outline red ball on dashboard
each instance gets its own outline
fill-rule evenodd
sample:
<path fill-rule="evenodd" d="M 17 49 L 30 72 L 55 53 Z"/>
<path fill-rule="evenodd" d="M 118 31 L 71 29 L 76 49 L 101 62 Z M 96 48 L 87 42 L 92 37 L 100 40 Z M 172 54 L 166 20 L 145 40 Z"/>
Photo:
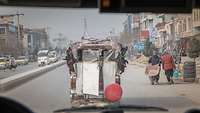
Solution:
<path fill-rule="evenodd" d="M 110 101 L 111 102 L 115 102 L 120 100 L 122 96 L 122 89 L 120 85 L 116 83 L 112 84 L 111 84 L 106 87 L 104 92 L 106 100 Z"/>

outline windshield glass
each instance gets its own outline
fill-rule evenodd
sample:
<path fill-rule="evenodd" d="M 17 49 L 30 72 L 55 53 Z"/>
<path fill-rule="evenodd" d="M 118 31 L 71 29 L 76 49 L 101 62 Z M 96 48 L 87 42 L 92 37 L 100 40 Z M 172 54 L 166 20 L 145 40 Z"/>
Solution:
<path fill-rule="evenodd" d="M 200 106 L 200 87 L 199 83 L 200 73 L 200 9 L 194 9 L 192 14 L 167 14 L 139 13 L 135 14 L 111 13 L 99 13 L 98 9 L 49 8 L 35 7 L 10 7 L 0 6 L 0 56 L 11 56 L 16 59 L 20 59 L 29 58 L 26 62 L 19 62 L 0 67 L 0 95 L 8 97 L 18 101 L 26 105 L 38 113 L 51 113 L 55 110 L 65 108 L 107 104 L 112 105 L 117 103 L 121 104 L 163 107 L 174 113 L 178 112 L 182 113 L 189 108 L 195 108 Z M 110 84 L 116 84 L 121 87 L 122 91 L 113 89 L 113 86 L 109 89 Z M 38 58 L 44 56 L 48 58 Z M 115 93 L 109 93 L 110 90 Z M 5 60 L 0 59 L 0 62 Z M 105 91 L 108 87 L 108 92 Z"/>
<path fill-rule="evenodd" d="M 52 58 L 56 56 L 57 55 L 51 54 L 48 56 Z"/>
<path fill-rule="evenodd" d="M 41 57 L 49 55 L 45 52 L 40 52 L 39 54 L 38 52 L 38 57 Z"/>
<path fill-rule="evenodd" d="M 94 61 L 98 59 L 99 57 L 99 51 L 93 50 L 83 50 L 83 61 Z"/>
<path fill-rule="evenodd" d="M 49 57 L 56 57 L 56 53 L 54 52 L 49 52 Z"/>

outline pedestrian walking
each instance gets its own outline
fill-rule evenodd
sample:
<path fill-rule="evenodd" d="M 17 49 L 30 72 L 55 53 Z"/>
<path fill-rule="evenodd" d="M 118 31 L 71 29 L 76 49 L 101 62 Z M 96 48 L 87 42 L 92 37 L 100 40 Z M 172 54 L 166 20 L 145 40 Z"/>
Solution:
<path fill-rule="evenodd" d="M 163 55 L 161 57 L 162 65 L 163 69 L 165 72 L 166 77 L 169 84 L 174 84 L 173 78 L 173 74 L 175 67 L 175 65 L 174 60 L 172 55 L 168 53 L 170 52 L 166 51 L 165 51 Z"/>
<path fill-rule="evenodd" d="M 118 67 L 120 71 L 120 74 L 124 73 L 125 69 L 127 66 L 126 65 L 128 64 L 128 60 L 126 60 L 125 55 L 128 49 L 128 47 L 123 47 L 121 44 L 121 48 L 120 52 L 119 52 L 117 57 Z"/>
<path fill-rule="evenodd" d="M 154 83 L 159 84 L 159 80 L 160 76 L 159 77 L 160 73 L 160 65 L 161 61 L 159 56 L 158 55 L 156 51 L 153 51 L 153 55 L 149 58 L 148 64 L 150 68 L 148 68 L 148 71 L 151 71 L 151 69 L 155 69 L 156 71 L 155 75 L 149 76 L 150 81 L 152 85 L 156 84 Z"/>

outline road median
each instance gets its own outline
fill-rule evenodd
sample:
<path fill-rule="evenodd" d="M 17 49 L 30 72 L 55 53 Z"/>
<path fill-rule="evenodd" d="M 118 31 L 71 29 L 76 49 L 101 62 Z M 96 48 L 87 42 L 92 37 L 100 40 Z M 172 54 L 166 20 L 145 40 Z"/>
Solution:
<path fill-rule="evenodd" d="M 49 65 L 35 69 L 25 72 L 14 75 L 7 78 L 1 79 L 0 82 L 0 92 L 3 92 L 9 90 L 18 86 L 25 83 L 26 82 L 43 74 L 56 68 L 65 64 L 65 61 L 59 61 L 59 62 Z"/>

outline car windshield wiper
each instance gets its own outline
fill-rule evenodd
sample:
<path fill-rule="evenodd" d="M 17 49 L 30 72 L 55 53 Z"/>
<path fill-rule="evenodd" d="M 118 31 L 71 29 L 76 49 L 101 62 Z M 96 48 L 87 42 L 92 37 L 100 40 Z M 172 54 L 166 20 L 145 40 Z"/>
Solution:
<path fill-rule="evenodd" d="M 131 111 L 166 111 L 166 112 L 169 110 L 161 107 L 148 106 L 132 105 L 107 105 L 105 106 L 90 106 L 78 107 L 66 109 L 62 109 L 54 111 L 54 113 L 69 112 L 96 112 L 109 111 L 116 110 Z"/>

